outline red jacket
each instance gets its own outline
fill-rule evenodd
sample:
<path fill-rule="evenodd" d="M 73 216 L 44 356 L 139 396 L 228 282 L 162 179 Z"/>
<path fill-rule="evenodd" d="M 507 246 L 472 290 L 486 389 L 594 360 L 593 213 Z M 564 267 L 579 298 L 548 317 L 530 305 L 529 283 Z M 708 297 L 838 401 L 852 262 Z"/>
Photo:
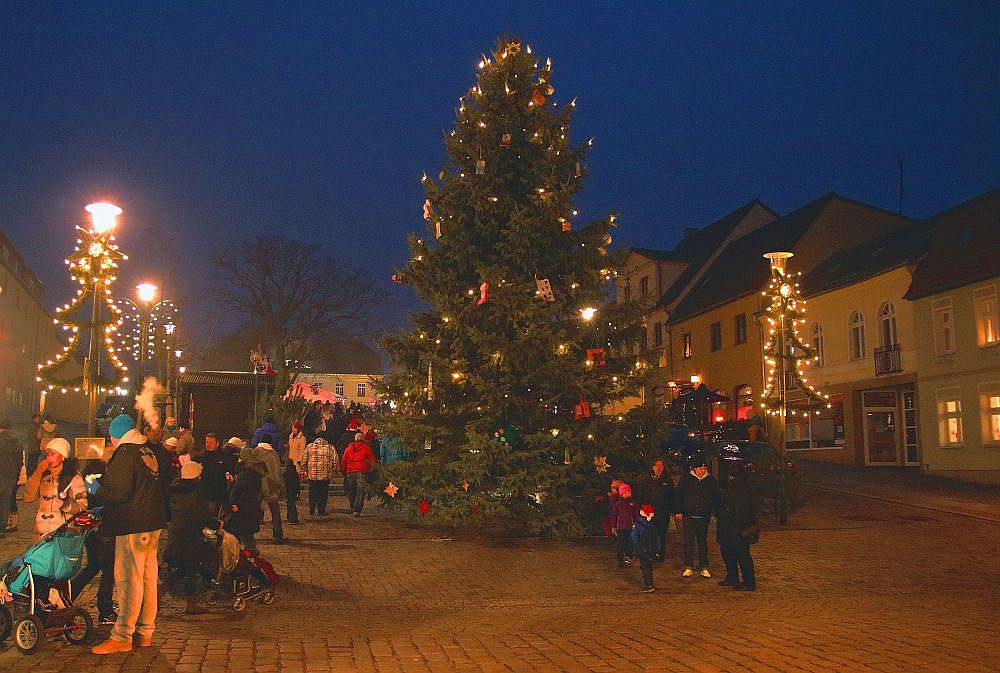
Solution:
<path fill-rule="evenodd" d="M 345 474 L 370 470 L 376 465 L 377 460 L 369 444 L 363 441 L 353 441 L 348 445 L 344 451 L 341 462 L 341 468 Z"/>

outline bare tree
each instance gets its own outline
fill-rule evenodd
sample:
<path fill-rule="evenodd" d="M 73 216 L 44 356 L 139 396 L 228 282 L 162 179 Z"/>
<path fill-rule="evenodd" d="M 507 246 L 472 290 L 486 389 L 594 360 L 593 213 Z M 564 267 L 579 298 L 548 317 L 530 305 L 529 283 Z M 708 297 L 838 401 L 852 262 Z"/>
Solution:
<path fill-rule="evenodd" d="M 247 244 L 229 247 L 216 253 L 211 258 L 219 273 L 214 293 L 220 309 L 241 315 L 247 327 L 262 335 L 265 343 L 274 353 L 275 365 L 283 370 L 286 362 L 292 371 L 323 353 L 322 337 L 334 334 L 349 338 L 359 335 L 370 327 L 368 316 L 386 294 L 375 285 L 366 271 L 347 267 L 314 245 L 278 236 L 259 236 Z"/>

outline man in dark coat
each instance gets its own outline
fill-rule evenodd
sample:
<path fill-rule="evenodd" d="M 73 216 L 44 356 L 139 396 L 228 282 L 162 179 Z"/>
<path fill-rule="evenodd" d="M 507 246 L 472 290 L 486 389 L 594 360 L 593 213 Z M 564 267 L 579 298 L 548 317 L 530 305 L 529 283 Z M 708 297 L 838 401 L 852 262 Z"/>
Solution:
<path fill-rule="evenodd" d="M 712 514 L 717 511 L 719 499 L 719 485 L 717 480 L 708 473 L 707 462 L 702 454 L 692 457 L 690 464 L 693 468 L 681 478 L 675 493 L 675 507 L 677 519 L 683 522 L 684 557 L 685 569 L 682 575 L 687 578 L 694 574 L 694 565 L 693 558 L 695 543 L 698 548 L 700 575 L 710 579 L 707 545 L 708 528 Z"/>
<path fill-rule="evenodd" d="M 722 491 L 721 499 L 717 517 L 717 537 L 720 547 L 720 552 L 727 569 L 726 577 L 718 584 L 732 587 L 738 591 L 756 591 L 756 579 L 754 563 L 750 553 L 750 546 L 759 540 L 758 509 L 751 477 L 740 463 L 729 470 L 726 487 Z M 742 582 L 740 578 L 740 570 L 743 574 Z"/>
<path fill-rule="evenodd" d="M 662 561 L 666 558 L 667 532 L 673 504 L 674 484 L 665 467 L 664 458 L 656 457 L 653 462 L 650 472 L 637 486 L 641 504 L 648 504 L 653 507 L 654 515 L 652 522 L 658 535 L 658 549 L 654 561 Z"/>
<path fill-rule="evenodd" d="M 123 414 L 112 421 L 108 431 L 115 450 L 92 498 L 91 505 L 104 505 L 102 528 L 106 534 L 115 535 L 115 575 L 118 588 L 119 616 L 108 640 L 91 648 L 94 654 L 108 654 L 131 651 L 133 646 L 146 647 L 151 645 L 157 609 L 157 588 L 158 580 L 157 549 L 160 536 L 166 525 L 166 511 L 167 489 L 172 478 L 172 468 L 148 445 L 146 437 L 136 430 L 134 419 Z"/>
<path fill-rule="evenodd" d="M 256 451 L 246 446 L 240 453 L 240 469 L 233 482 L 229 494 L 230 513 L 224 527 L 226 531 L 235 536 L 247 550 L 254 554 L 258 553 L 254 536 L 259 530 L 262 517 L 261 503 L 262 499 L 262 481 L 266 474 L 266 468 Z"/>
<path fill-rule="evenodd" d="M 3 537 L 9 523 L 8 518 L 10 504 L 14 499 L 13 495 L 16 491 L 23 461 L 23 451 L 17 436 L 11 429 L 11 422 L 5 418 L 0 420 L 0 537 Z"/>
<path fill-rule="evenodd" d="M 311 407 L 304 416 L 303 423 L 303 430 L 306 436 L 306 443 L 312 443 L 318 435 L 320 427 L 322 423 L 322 401 L 317 399 L 313 403 Z"/>
<path fill-rule="evenodd" d="M 205 440 L 205 453 L 197 458 L 197 462 L 201 464 L 203 469 L 199 482 L 199 492 L 202 499 L 207 502 L 213 512 L 218 512 L 220 508 L 228 503 L 228 492 L 230 484 L 230 476 L 235 473 L 235 467 L 236 463 L 231 454 L 220 450 L 218 438 L 212 433 L 207 433 Z"/>

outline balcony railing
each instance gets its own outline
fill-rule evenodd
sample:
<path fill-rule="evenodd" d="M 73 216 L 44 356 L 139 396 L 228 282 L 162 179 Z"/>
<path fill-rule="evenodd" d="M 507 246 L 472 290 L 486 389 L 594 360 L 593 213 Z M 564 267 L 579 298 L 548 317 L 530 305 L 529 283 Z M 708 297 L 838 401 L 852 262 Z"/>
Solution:
<path fill-rule="evenodd" d="M 875 375 L 879 376 L 887 374 L 897 373 L 902 371 L 900 352 L 900 345 L 897 343 L 882 347 L 874 348 Z"/>

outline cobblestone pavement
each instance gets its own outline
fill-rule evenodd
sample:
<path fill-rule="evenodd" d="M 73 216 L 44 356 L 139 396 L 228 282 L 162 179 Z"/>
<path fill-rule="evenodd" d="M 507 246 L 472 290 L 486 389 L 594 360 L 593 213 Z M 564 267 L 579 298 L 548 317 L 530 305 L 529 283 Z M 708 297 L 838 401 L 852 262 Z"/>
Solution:
<path fill-rule="evenodd" d="M 639 568 L 618 570 L 608 541 L 552 542 L 529 539 L 483 540 L 423 528 L 376 512 L 357 520 L 342 513 L 288 528 L 289 546 L 269 545 L 266 532 L 260 549 L 284 576 L 273 606 L 255 604 L 239 617 L 219 608 L 206 616 L 184 617 L 176 601 L 163 607 L 152 648 L 100 658 L 61 642 L 48 642 L 37 655 L 22 657 L 9 642 L 0 647 L 0 671 L 65 672 L 304 673 L 331 671 L 400 672 L 660 671 L 702 673 L 729 671 L 777 672 L 982 673 L 1000 670 L 996 616 L 1000 569 L 997 524 L 826 491 L 815 494 L 786 530 L 767 525 L 754 551 L 759 573 L 759 592 L 739 594 L 721 588 L 717 548 L 711 549 L 716 577 L 681 579 L 679 536 L 671 534 L 668 564 L 656 567 L 657 593 L 640 594 Z M 30 543 L 28 508 L 22 508 L 22 530 L 0 541 L 0 557 L 7 559 Z M 80 603 L 93 607 L 90 588 Z"/>

